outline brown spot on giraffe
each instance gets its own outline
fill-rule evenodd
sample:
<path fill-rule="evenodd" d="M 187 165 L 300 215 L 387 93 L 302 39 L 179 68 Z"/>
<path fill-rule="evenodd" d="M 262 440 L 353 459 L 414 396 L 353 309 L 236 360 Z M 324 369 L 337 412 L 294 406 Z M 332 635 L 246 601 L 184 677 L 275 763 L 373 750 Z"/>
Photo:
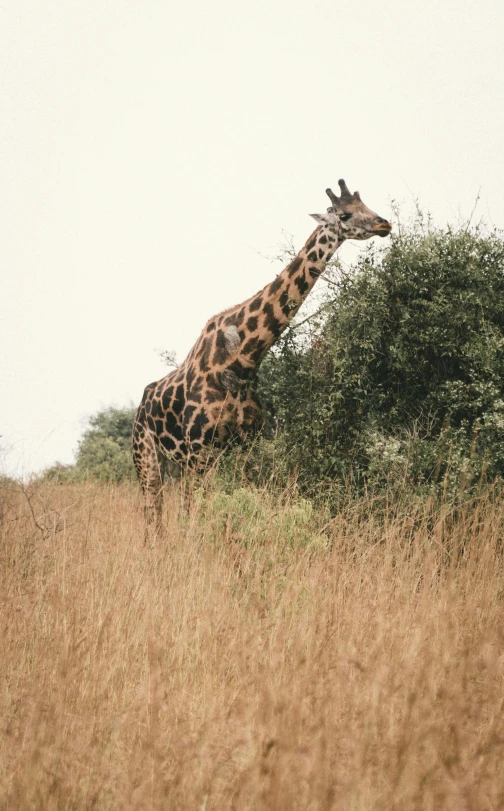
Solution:
<path fill-rule="evenodd" d="M 210 319 L 183 363 L 164 378 L 146 387 L 133 424 L 133 458 L 145 498 L 148 527 L 155 521 L 156 532 L 161 530 L 162 489 L 164 477 L 179 478 L 186 467 L 197 467 L 202 458 L 202 449 L 208 446 L 222 447 L 233 436 L 244 438 L 261 425 L 261 408 L 255 392 L 255 377 L 262 359 L 290 323 L 338 247 L 347 239 L 364 240 L 376 235 L 385 236 L 390 233 L 391 224 L 364 205 L 358 192 L 351 194 L 344 181 L 340 180 L 340 198 L 327 189 L 332 204 L 326 214 L 312 215 L 319 225 L 299 253 L 274 280 L 244 302 Z"/>

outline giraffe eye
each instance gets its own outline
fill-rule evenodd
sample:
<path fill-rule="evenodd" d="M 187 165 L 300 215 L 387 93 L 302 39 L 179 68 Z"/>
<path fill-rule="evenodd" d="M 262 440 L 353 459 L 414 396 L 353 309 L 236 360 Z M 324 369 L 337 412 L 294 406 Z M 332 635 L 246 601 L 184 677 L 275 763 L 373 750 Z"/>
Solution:
<path fill-rule="evenodd" d="M 350 213 L 345 213 L 340 215 L 340 221 L 342 221 L 344 222 L 348 220 L 352 217 L 352 214 Z"/>

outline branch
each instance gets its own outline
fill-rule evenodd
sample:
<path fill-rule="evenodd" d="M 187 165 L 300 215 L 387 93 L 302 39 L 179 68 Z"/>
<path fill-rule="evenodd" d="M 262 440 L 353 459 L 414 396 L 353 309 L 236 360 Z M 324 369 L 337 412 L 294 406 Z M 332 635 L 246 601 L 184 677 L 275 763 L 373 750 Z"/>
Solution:
<path fill-rule="evenodd" d="M 466 225 L 465 232 L 467 233 L 468 230 L 470 226 L 472 219 L 477 207 L 478 203 L 480 199 L 481 185 L 480 187 L 477 194 L 474 205 L 469 218 Z"/>
<path fill-rule="evenodd" d="M 35 516 L 34 510 L 31 502 L 31 498 L 28 493 L 25 487 L 21 487 L 21 490 L 24 495 L 25 496 L 29 506 L 32 517 L 36 527 L 41 531 L 44 532 L 46 531 L 46 527 L 41 526 L 38 522 Z"/>

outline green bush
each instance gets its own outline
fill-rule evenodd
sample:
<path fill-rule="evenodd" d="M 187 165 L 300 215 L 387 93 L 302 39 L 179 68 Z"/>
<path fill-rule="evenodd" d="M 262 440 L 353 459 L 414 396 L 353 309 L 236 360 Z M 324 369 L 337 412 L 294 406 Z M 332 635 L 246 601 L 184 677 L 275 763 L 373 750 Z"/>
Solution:
<path fill-rule="evenodd" d="M 219 542 L 224 533 L 232 540 L 238 540 L 245 545 L 265 542 L 266 537 L 269 544 L 275 542 L 281 546 L 325 546 L 325 539 L 320 537 L 311 502 L 303 498 L 291 499 L 273 509 L 271 491 L 260 491 L 251 486 L 237 486 L 230 492 L 221 489 L 222 482 L 218 480 L 217 489 L 201 489 L 196 491 L 195 502 L 201 510 L 200 514 L 208 535 Z"/>
<path fill-rule="evenodd" d="M 371 246 L 361 257 L 353 273 L 343 279 L 324 305 L 324 317 L 316 339 L 308 341 L 293 328 L 267 358 L 260 372 L 260 395 L 266 407 L 266 436 L 282 443 L 283 457 L 304 488 L 313 489 L 320 481 L 336 479 L 360 485 L 415 485 L 450 480 L 450 486 L 504 475 L 504 243 L 499 232 L 486 233 L 479 229 L 429 229 L 420 219 L 409 229 L 392 237 L 389 249 L 382 251 Z"/>
<path fill-rule="evenodd" d="M 105 482 L 118 482 L 136 477 L 131 455 L 131 433 L 133 420 L 136 412 L 135 407 L 121 408 L 110 407 L 100 411 L 89 419 L 89 425 L 78 444 L 75 465 L 62 465 L 57 463 L 45 472 L 45 477 L 53 480 L 64 481 L 80 481 L 87 478 L 92 478 Z"/>
<path fill-rule="evenodd" d="M 132 407 L 119 409 L 112 406 L 99 412 L 89 419 L 90 427 L 86 430 L 78 446 L 76 466 L 76 472 L 81 476 L 88 475 L 102 481 L 121 481 L 127 479 L 133 479 L 135 475 L 131 452 L 131 431 L 136 409 Z"/>

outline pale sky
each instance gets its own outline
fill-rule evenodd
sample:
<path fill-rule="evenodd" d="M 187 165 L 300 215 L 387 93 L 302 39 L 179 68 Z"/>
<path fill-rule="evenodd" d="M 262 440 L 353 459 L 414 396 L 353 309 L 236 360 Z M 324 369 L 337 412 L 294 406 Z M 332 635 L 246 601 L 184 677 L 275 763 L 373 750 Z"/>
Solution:
<path fill-rule="evenodd" d="M 469 216 L 480 189 L 476 218 L 504 227 L 504 6 L 502 0 L 344 3 L 324 0 L 215 0 L 211 2 L 3 0 L 0 11 L 0 218 L 0 444 L 3 448 L 0 470 L 21 477 L 57 461 L 71 462 L 86 419 L 102 407 L 139 402 L 145 385 L 167 373 L 155 349 L 171 349 L 182 361 L 209 316 L 252 295 L 281 270 L 262 256 L 274 254 L 288 232 L 299 249 L 315 227 L 307 213 L 326 210 L 325 188 L 343 177 L 380 216 L 391 216 L 391 199 L 408 206 L 416 196 L 440 226 Z M 353 259 L 357 249 L 344 245 L 342 258 Z"/>

